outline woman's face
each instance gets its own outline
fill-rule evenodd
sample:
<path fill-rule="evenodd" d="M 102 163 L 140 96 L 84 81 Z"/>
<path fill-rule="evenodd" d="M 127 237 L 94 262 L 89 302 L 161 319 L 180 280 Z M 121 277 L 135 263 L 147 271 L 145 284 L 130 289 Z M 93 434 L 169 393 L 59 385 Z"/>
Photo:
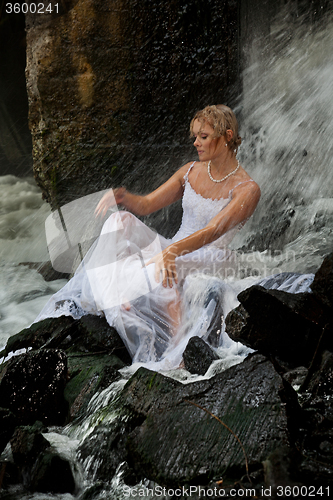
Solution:
<path fill-rule="evenodd" d="M 225 143 L 225 138 L 221 137 L 215 138 L 213 137 L 214 129 L 206 122 L 200 122 L 199 120 L 195 120 L 193 124 L 193 134 L 195 138 L 194 146 L 197 150 L 199 157 L 199 161 L 205 161 L 213 159 L 219 155 L 223 150 Z"/>

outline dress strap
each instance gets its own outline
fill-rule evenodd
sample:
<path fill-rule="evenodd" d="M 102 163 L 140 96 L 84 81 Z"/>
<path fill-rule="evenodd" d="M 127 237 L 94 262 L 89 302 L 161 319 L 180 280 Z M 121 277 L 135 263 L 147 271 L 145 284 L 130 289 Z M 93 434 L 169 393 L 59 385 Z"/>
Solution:
<path fill-rule="evenodd" d="M 229 196 L 231 195 L 234 190 L 235 189 L 239 186 L 246 183 L 251 182 L 256 182 L 252 179 L 251 179 L 244 181 L 240 182 L 229 191 Z"/>
<path fill-rule="evenodd" d="M 192 168 L 196 162 L 195 160 L 190 166 L 188 170 L 184 176 L 183 179 L 186 181 L 188 181 L 188 175 Z"/>

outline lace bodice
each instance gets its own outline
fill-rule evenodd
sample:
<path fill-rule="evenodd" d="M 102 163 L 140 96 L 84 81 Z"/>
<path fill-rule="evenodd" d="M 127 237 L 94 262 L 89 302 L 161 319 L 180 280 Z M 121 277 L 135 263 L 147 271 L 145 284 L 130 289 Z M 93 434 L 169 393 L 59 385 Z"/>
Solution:
<path fill-rule="evenodd" d="M 222 209 L 226 207 L 231 200 L 233 190 L 230 191 L 228 198 L 212 199 L 204 197 L 196 192 L 189 182 L 188 175 L 195 162 L 193 162 L 184 177 L 184 192 L 182 202 L 183 214 L 180 228 L 172 239 L 173 242 L 178 241 L 205 227 L 213 217 L 215 217 Z M 232 239 L 239 228 L 235 227 L 209 245 L 221 248 L 229 244 Z"/>

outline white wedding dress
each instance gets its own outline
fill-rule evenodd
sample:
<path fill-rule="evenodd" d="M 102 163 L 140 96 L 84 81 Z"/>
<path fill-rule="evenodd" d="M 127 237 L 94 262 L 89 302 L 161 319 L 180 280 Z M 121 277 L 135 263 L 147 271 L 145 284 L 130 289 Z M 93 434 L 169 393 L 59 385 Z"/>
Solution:
<path fill-rule="evenodd" d="M 227 247 L 239 228 L 234 228 L 210 244 L 186 255 L 176 258 L 178 285 L 166 288 L 155 280 L 155 264 L 144 265 L 154 256 L 173 242 L 180 240 L 201 229 L 231 201 L 232 189 L 228 198 L 216 199 L 204 198 L 194 190 L 187 177 L 195 162 L 184 177 L 184 192 L 182 201 L 183 215 L 180 228 L 171 240 L 165 239 L 127 211 L 114 212 L 106 221 L 100 235 L 87 254 L 71 280 L 49 300 L 35 321 L 39 321 L 47 317 L 70 315 L 77 319 L 86 314 L 104 315 L 108 323 L 116 329 L 124 342 L 132 358 L 133 363 L 139 363 L 155 370 L 166 370 L 178 367 L 189 338 L 196 335 L 217 346 L 222 344 L 226 349 L 246 352 L 246 347 L 232 341 L 224 331 L 222 313 L 225 317 L 229 311 L 238 305 L 236 292 L 222 280 L 236 267 L 235 253 Z M 169 312 L 169 305 L 181 299 L 181 323 L 175 332 Z M 289 285 L 285 283 L 281 288 L 290 291 L 295 280 L 291 280 Z"/>

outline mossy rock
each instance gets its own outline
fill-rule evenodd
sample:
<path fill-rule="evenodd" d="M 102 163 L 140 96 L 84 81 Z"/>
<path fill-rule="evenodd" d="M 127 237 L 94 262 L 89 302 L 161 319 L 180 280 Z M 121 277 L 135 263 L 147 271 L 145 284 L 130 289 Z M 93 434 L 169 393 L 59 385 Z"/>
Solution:
<path fill-rule="evenodd" d="M 70 379 L 65 388 L 64 394 L 65 398 L 69 404 L 69 420 L 82 416 L 92 396 L 98 391 L 102 390 L 113 382 L 120 378 L 120 374 L 117 370 L 127 365 L 115 355 L 101 354 L 97 354 L 85 355 L 81 353 L 71 353 L 68 357 L 68 363 Z"/>

